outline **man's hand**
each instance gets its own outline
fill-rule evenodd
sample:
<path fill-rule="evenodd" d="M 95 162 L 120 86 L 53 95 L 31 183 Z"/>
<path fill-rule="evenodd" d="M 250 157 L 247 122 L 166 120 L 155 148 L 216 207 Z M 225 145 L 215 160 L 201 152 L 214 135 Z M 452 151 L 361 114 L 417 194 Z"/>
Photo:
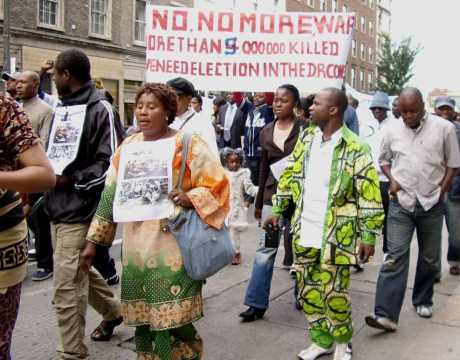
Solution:
<path fill-rule="evenodd" d="M 194 205 L 186 194 L 186 193 L 175 190 L 172 190 L 168 195 L 169 199 L 173 201 L 175 205 L 180 206 L 183 208 L 194 208 Z"/>
<path fill-rule="evenodd" d="M 52 60 L 47 60 L 42 64 L 41 69 L 41 71 L 44 73 L 49 71 L 49 70 L 53 69 L 54 65 L 54 61 Z"/>
<path fill-rule="evenodd" d="M 23 211 L 26 218 L 27 217 L 30 215 L 32 209 L 31 205 L 27 204 L 26 203 L 23 207 Z"/>
<path fill-rule="evenodd" d="M 81 271 L 85 273 L 88 273 L 92 265 L 94 259 L 96 255 L 96 246 L 93 242 L 87 241 L 85 246 L 83 250 L 82 250 L 80 254 L 79 265 Z"/>
<path fill-rule="evenodd" d="M 392 179 L 391 181 L 390 179 L 390 186 L 389 191 L 391 196 L 393 197 L 397 197 L 397 195 L 398 191 L 402 189 L 400 185 L 396 180 Z"/>
<path fill-rule="evenodd" d="M 358 255 L 359 259 L 362 263 L 364 263 L 368 262 L 370 257 L 374 255 L 375 251 L 375 246 L 371 245 L 366 245 L 368 244 L 361 243 L 359 247 Z"/>
<path fill-rule="evenodd" d="M 274 215 L 268 217 L 264 224 L 263 223 L 263 228 L 265 229 L 269 227 L 271 225 L 276 231 L 279 227 L 279 217 Z"/>

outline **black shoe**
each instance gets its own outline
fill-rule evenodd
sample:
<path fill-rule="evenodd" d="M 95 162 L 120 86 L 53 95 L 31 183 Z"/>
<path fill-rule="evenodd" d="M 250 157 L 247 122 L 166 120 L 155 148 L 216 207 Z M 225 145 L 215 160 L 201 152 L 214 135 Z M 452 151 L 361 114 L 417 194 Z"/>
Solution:
<path fill-rule="evenodd" d="M 354 268 L 356 273 L 358 273 L 364 271 L 364 267 L 359 264 L 355 264 L 354 266 L 353 264 L 353 268 Z"/>
<path fill-rule="evenodd" d="M 266 310 L 267 309 L 261 309 L 253 307 L 249 307 L 247 310 L 239 314 L 239 315 L 243 320 L 245 322 L 252 322 L 263 317 Z"/>
<path fill-rule="evenodd" d="M 120 281 L 120 279 L 118 275 L 117 274 L 113 276 L 107 279 L 106 278 L 106 283 L 110 286 L 112 286 L 117 285 Z"/>

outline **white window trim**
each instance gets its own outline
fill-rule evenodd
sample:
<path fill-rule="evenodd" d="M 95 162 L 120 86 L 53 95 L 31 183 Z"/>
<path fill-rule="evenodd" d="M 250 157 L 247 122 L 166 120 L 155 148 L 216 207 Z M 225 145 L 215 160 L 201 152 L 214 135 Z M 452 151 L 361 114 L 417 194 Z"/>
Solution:
<path fill-rule="evenodd" d="M 37 27 L 42 28 L 50 29 L 64 32 L 65 30 L 64 22 L 65 6 L 65 0 L 58 0 L 59 8 L 58 21 L 59 19 L 58 25 L 54 25 L 43 23 L 40 22 L 40 0 L 38 0 L 37 3 Z M 3 17 L 3 0 L 2 2 L 2 19 Z"/>
<path fill-rule="evenodd" d="M 136 39 L 136 4 L 137 0 L 133 0 L 133 44 L 136 45 L 146 47 L 146 43 L 145 39 L 142 41 Z M 147 4 L 148 0 L 144 0 L 147 7 Z M 147 21 L 146 24 L 147 26 Z M 147 16 L 147 13 L 146 14 Z"/>
<path fill-rule="evenodd" d="M 314 8 L 314 4 L 315 6 L 314 1 L 315 0 L 307 0 L 307 6 L 312 7 L 310 8 Z"/>
<path fill-rule="evenodd" d="M 107 0 L 108 2 L 107 20 L 108 20 L 106 24 L 107 26 L 105 30 L 105 34 L 92 33 L 91 28 L 92 22 L 91 11 L 92 4 L 91 4 L 93 0 L 89 0 L 88 12 L 89 20 L 88 22 L 89 26 L 88 32 L 90 37 L 102 39 L 107 40 L 111 40 L 112 38 L 112 0 Z"/>
<path fill-rule="evenodd" d="M 367 20 L 365 16 L 361 16 L 360 21 L 360 29 L 362 33 L 366 33 L 367 24 L 366 23 Z"/>
<path fill-rule="evenodd" d="M 365 44 L 361 43 L 360 46 L 359 51 L 361 60 L 366 61 L 366 48 Z"/>
<path fill-rule="evenodd" d="M 357 57 L 358 49 L 358 42 L 354 39 L 352 39 L 352 43 L 351 47 L 352 47 L 351 51 L 352 53 L 352 57 L 356 58 Z M 354 45 L 356 46 L 353 46 Z"/>

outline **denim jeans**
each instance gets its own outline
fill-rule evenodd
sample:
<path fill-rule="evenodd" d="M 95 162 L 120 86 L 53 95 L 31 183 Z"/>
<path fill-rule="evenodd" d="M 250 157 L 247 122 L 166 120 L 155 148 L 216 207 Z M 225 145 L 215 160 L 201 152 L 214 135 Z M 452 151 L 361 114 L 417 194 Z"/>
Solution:
<path fill-rule="evenodd" d="M 265 248 L 265 232 L 262 232 L 260 239 L 260 247 L 256 252 L 251 277 L 246 291 L 244 303 L 245 305 L 255 307 L 261 309 L 267 309 L 268 307 L 271 283 L 276 255 L 279 248 Z M 271 206 L 265 206 L 264 204 L 262 212 L 262 225 L 271 214 Z"/>
<path fill-rule="evenodd" d="M 460 214 L 460 201 L 455 201 L 448 198 L 444 204 L 445 218 L 448 231 L 448 250 L 447 259 L 450 265 L 453 266 L 460 265 L 460 220 L 459 222 Z"/>
<path fill-rule="evenodd" d="M 387 251 L 387 223 L 389 204 L 390 199 L 389 198 L 389 182 L 380 181 L 380 189 L 382 200 L 382 204 L 384 211 L 385 217 L 384 221 L 382 235 L 383 233 L 383 252 L 386 253 Z"/>
<path fill-rule="evenodd" d="M 399 317 L 405 294 L 408 277 L 410 254 L 410 245 L 415 229 L 417 236 L 419 251 L 412 300 L 413 306 L 426 305 L 432 305 L 433 288 L 438 269 L 438 264 L 437 260 L 439 251 L 443 219 L 443 205 L 438 203 L 426 212 L 417 201 L 415 209 L 411 212 L 401 207 L 397 200 L 390 200 L 389 215 L 387 221 L 387 256 L 380 270 L 377 285 L 375 304 L 375 312 L 377 316 L 385 317 L 397 322 Z"/>

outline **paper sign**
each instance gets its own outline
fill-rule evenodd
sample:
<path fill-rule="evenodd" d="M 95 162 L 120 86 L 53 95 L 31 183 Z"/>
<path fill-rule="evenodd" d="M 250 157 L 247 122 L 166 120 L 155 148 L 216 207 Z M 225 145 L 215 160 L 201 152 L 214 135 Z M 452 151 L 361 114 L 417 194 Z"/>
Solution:
<path fill-rule="evenodd" d="M 276 181 L 280 181 L 279 180 L 282 174 L 288 165 L 288 156 L 287 156 L 276 162 L 271 165 L 270 168 L 274 177 L 275 177 Z"/>
<path fill-rule="evenodd" d="M 77 155 L 81 139 L 86 113 L 86 105 L 75 105 L 77 106 L 61 107 L 56 107 L 53 120 L 49 141 L 49 145 L 47 151 L 47 155 L 55 171 L 56 175 L 62 175 L 63 171 L 70 163 L 74 161 Z"/>
<path fill-rule="evenodd" d="M 167 218 L 174 214 L 174 203 L 169 200 L 167 195 L 172 189 L 172 160 L 175 147 L 175 138 L 148 142 L 141 142 L 122 145 L 114 207 L 114 222 L 126 222 L 156 220 Z"/>

